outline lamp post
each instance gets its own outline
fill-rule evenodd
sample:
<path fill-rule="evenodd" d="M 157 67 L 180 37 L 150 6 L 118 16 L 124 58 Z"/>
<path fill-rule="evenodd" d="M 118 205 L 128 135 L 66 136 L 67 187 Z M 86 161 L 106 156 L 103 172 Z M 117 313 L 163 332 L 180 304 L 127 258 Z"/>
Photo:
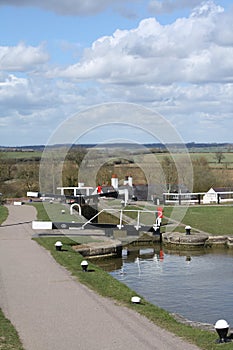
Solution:
<path fill-rule="evenodd" d="M 131 302 L 136 304 L 140 304 L 141 300 L 141 298 L 137 296 L 134 296 L 131 298 Z"/>
<path fill-rule="evenodd" d="M 87 272 L 88 264 L 89 263 L 85 260 L 84 259 L 81 263 L 81 265 L 83 272 Z"/>
<path fill-rule="evenodd" d="M 62 247 L 62 242 L 58 241 L 55 243 L 55 246 L 57 251 L 61 251 Z"/>
<path fill-rule="evenodd" d="M 217 321 L 215 325 L 215 329 L 219 336 L 219 340 L 216 342 L 221 343 L 230 342 L 230 339 L 227 338 L 227 334 L 229 329 L 229 325 L 226 320 L 221 319 Z"/>
<path fill-rule="evenodd" d="M 185 226 L 186 235 L 190 235 L 191 233 L 191 226 L 187 225 L 188 226 Z"/>

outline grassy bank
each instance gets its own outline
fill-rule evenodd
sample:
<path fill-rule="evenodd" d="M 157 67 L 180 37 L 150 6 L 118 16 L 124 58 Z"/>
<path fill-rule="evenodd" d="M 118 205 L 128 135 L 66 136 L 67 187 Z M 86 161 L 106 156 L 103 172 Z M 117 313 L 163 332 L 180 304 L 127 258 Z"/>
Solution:
<path fill-rule="evenodd" d="M 217 350 L 220 346 L 214 342 L 217 338 L 216 333 L 198 329 L 179 323 L 166 311 L 148 302 L 142 298 L 142 303 L 138 305 L 132 304 L 130 303 L 131 297 L 135 295 L 135 292 L 128 288 L 127 286 L 116 280 L 106 272 L 97 266 L 90 262 L 89 263 L 89 273 L 83 273 L 80 265 L 83 257 L 72 249 L 72 245 L 77 244 L 77 243 L 66 237 L 61 238 L 63 245 L 63 251 L 59 252 L 55 249 L 54 244 L 58 238 L 51 237 L 49 238 L 39 238 L 35 239 L 37 242 L 50 251 L 55 260 L 70 271 L 79 281 L 103 296 L 111 298 L 115 300 L 120 304 L 134 309 L 141 314 L 145 316 L 153 322 L 190 342 L 194 343 L 202 349 L 209 350 Z M 233 344 L 221 344 L 221 349 L 233 349 Z"/>
<path fill-rule="evenodd" d="M 8 209 L 4 206 L 0 205 L 0 224 L 4 222 L 7 218 L 8 214 Z"/>
<path fill-rule="evenodd" d="M 5 318 L 4 314 L 2 312 L 0 308 L 0 349 L 3 350 L 13 350 L 11 349 L 18 350 L 22 350 L 24 349 L 20 340 L 18 334 L 13 326 L 9 320 Z"/>
<path fill-rule="evenodd" d="M 23 347 L 18 335 L 18 334 L 13 326 L 9 320 L 5 318 L 4 314 L 2 312 L 0 308 L 0 349 L 3 350 L 13 350 L 11 349 L 18 350 L 23 350 Z"/>

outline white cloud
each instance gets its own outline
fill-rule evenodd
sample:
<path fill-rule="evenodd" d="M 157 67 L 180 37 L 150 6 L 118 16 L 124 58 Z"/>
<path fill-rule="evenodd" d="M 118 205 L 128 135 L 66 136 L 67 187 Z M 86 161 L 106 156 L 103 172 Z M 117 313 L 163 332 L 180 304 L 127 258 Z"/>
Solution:
<path fill-rule="evenodd" d="M 79 81 L 95 79 L 103 83 L 132 84 L 152 83 L 157 84 L 170 84 L 175 81 L 192 83 L 201 82 L 232 82 L 231 70 L 233 72 L 233 46 L 222 45 L 219 36 L 220 25 L 224 20 L 225 15 L 222 8 L 209 1 L 194 10 L 188 18 L 182 18 L 169 25 L 162 25 L 153 18 L 142 20 L 137 28 L 130 30 L 117 30 L 113 35 L 100 38 L 94 42 L 90 48 L 85 50 L 81 60 L 63 70 L 56 70 L 50 74 L 62 77 L 73 78 Z M 225 32 L 231 33 L 232 25 L 228 19 L 228 28 L 224 27 Z M 229 34 L 228 44 L 231 38 Z"/>
<path fill-rule="evenodd" d="M 225 46 L 232 47 L 233 45 L 233 34 L 232 36 L 233 30 L 233 19 L 232 21 L 233 15 L 233 10 L 232 10 L 227 13 L 223 15 L 218 17 L 218 23 L 213 30 L 212 34 L 215 41 L 219 46 Z"/>
<path fill-rule="evenodd" d="M 33 79 L 25 78 L 20 78 L 12 74 L 8 75 L 2 76 L 0 80 L 0 116 L 9 116 L 13 114 L 21 117 L 15 121 L 17 127 L 17 120 L 21 125 L 26 118 L 28 124 L 31 115 L 41 115 L 46 110 L 56 109 L 57 105 L 61 104 L 60 98 L 57 93 L 59 89 L 56 88 L 53 83 L 46 82 L 46 81 L 34 78 Z"/>
<path fill-rule="evenodd" d="M 35 75 L 29 76 L 25 75 L 20 77 L 15 74 L 8 74 L 5 72 L 0 74 L 0 145 L 11 145 L 42 144 L 47 142 L 49 136 L 64 119 L 75 113 L 80 109 L 89 106 L 90 101 L 94 101 L 93 96 L 98 97 L 98 91 L 94 91 L 94 88 L 82 88 L 68 81 L 58 80 L 47 80 L 42 76 Z"/>
<path fill-rule="evenodd" d="M 194 9 L 191 15 L 191 17 L 197 17 L 197 18 L 202 16 L 205 17 L 210 16 L 223 12 L 224 10 L 222 7 L 215 4 L 214 1 L 210 0 L 208 1 L 204 1 L 198 6 Z"/>
<path fill-rule="evenodd" d="M 49 135 L 60 122 L 71 115 L 94 104 L 123 101 L 137 103 L 152 108 L 173 122 L 186 141 L 229 141 L 232 133 L 233 107 L 233 40 L 231 35 L 233 27 L 231 14 L 223 12 L 222 8 L 208 1 L 192 11 L 189 17 L 179 19 L 168 25 L 162 25 L 154 18 L 143 19 L 136 28 L 129 30 L 118 30 L 112 35 L 99 38 L 80 55 L 79 47 L 77 47 L 80 59 L 76 63 L 66 67 L 49 68 L 49 57 L 43 45 L 36 47 L 20 44 L 15 47 L 0 47 L 0 66 L 3 72 L 0 76 L 0 140 L 4 140 L 4 135 L 11 134 L 11 129 L 16 129 L 15 138 L 21 138 L 36 129 L 37 139 L 35 143 L 45 143 Z M 214 132 L 206 140 L 206 130 L 201 128 L 208 122 Z M 226 122 L 225 126 L 218 130 L 221 117 Z M 24 138 L 21 144 L 32 144 Z M 4 144 L 8 144 L 7 138 Z M 14 137 L 11 142 L 15 142 Z"/>
<path fill-rule="evenodd" d="M 49 59 L 49 55 L 44 51 L 43 45 L 38 47 L 28 46 L 27 47 L 24 43 L 20 43 L 16 46 L 11 47 L 7 46 L 0 46 L 0 70 L 5 71 L 15 71 L 22 72 L 34 69 L 39 65 L 46 63 Z"/>

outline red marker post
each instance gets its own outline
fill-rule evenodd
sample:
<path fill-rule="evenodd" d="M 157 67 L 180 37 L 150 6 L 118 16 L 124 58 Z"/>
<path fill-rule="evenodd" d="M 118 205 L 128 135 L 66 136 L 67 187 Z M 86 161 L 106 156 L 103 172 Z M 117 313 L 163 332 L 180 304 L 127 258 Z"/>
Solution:
<path fill-rule="evenodd" d="M 157 218 L 158 218 L 162 219 L 163 217 L 163 208 L 161 207 L 157 207 Z"/>
<path fill-rule="evenodd" d="M 99 195 L 102 191 L 102 186 L 98 185 L 100 186 L 97 186 L 97 192 Z"/>
<path fill-rule="evenodd" d="M 163 208 L 161 207 L 157 207 L 157 211 L 156 216 L 157 214 L 156 223 L 156 232 L 159 233 L 160 237 L 160 243 L 162 243 L 162 234 L 160 230 L 161 223 L 163 216 Z"/>

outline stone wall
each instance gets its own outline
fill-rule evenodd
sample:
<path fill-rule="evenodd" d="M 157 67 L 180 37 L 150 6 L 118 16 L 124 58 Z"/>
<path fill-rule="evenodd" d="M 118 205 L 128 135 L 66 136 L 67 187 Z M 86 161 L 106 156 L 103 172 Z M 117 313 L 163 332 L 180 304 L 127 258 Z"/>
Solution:
<path fill-rule="evenodd" d="M 169 233 L 164 233 L 163 236 L 163 242 L 166 246 L 166 244 L 172 245 L 197 246 L 210 246 L 208 247 L 217 246 L 225 246 L 230 248 L 232 247 L 233 249 L 233 236 L 220 236 L 208 235 L 204 233 L 192 233 L 188 235 L 184 233 L 175 232 L 171 232 Z"/>

